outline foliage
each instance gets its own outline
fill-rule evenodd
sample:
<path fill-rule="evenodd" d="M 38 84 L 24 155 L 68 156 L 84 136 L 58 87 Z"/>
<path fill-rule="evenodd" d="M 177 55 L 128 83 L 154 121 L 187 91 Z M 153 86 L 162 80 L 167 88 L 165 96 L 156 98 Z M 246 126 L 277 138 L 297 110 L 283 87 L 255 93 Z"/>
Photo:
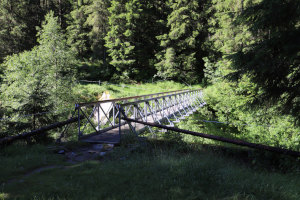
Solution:
<path fill-rule="evenodd" d="M 95 0 L 91 2 L 93 3 L 89 5 L 88 5 L 86 9 L 86 13 L 88 14 L 88 17 L 85 23 L 87 26 L 91 27 L 91 31 L 89 31 L 88 35 L 90 39 L 91 43 L 91 49 L 93 53 L 93 57 L 96 58 L 102 58 L 104 64 L 106 64 L 107 56 L 107 52 L 105 45 L 105 41 L 104 39 L 107 34 L 109 27 L 108 20 L 109 16 L 109 12 L 108 9 L 110 6 L 110 1 L 108 0 Z"/>
<path fill-rule="evenodd" d="M 29 13 L 32 10 L 36 12 L 40 10 L 36 9 L 37 4 L 29 4 L 28 1 L 22 0 L 12 1 L 8 0 L 4 0 L 0 2 L 0 24 L 1 28 L 0 33 L 0 62 L 2 62 L 6 56 L 14 53 L 18 53 L 29 48 L 33 47 L 36 41 L 32 40 L 31 36 L 36 34 L 36 32 L 30 25 L 30 23 L 34 23 L 33 21 L 36 13 L 31 13 L 32 15 L 31 17 Z"/>
<path fill-rule="evenodd" d="M 73 102 L 96 100 L 103 91 L 108 90 L 116 97 L 145 94 L 178 89 L 189 88 L 177 82 L 188 84 L 198 84 L 202 82 L 211 85 L 205 91 L 209 107 L 185 123 L 184 127 L 206 131 L 221 135 L 295 149 L 299 149 L 299 112 L 299 20 L 299 1 L 285 0 L 212 0 L 208 1 L 186 0 L 170 0 L 166 1 L 156 0 L 78 0 L 74 1 L 50 0 L 18 0 L 14 1 L 2 0 L 0 4 L 0 63 L 0 80 L 1 84 L 0 117 L 14 117 L 9 123 L 2 123 L 0 130 L 1 136 L 18 133 L 20 131 L 34 128 L 55 120 L 60 116 L 51 112 L 73 106 Z M 79 80 L 101 81 L 102 85 L 77 85 L 73 88 L 75 76 Z M 204 118 L 222 121 L 229 124 L 217 126 L 198 124 Z M 50 115 L 37 115 L 20 120 L 15 118 L 24 114 L 51 111 Z M 42 24 L 45 14 L 52 9 L 55 20 L 47 19 L 48 24 Z M 168 82 L 140 84 L 157 78 L 176 82 Z M 104 80 L 120 85 L 103 85 Z M 44 26 L 38 31 L 35 26 Z M 131 85 L 123 83 L 136 83 Z"/>
<path fill-rule="evenodd" d="M 168 3 L 169 6 L 172 11 L 168 16 L 166 25 L 170 30 L 166 33 L 157 37 L 160 41 L 160 46 L 162 47 L 162 51 L 157 54 L 158 62 L 156 65 L 158 72 L 157 76 L 164 78 L 164 79 L 183 80 L 190 83 L 198 83 L 202 75 L 203 62 L 201 57 L 205 56 L 201 43 L 205 40 L 205 30 L 206 22 L 204 8 L 206 3 L 201 1 L 201 5 L 198 1 L 176 0 Z"/>
<path fill-rule="evenodd" d="M 104 46 L 104 38 L 106 35 L 108 27 L 108 20 L 109 14 L 108 9 L 110 2 L 106 0 L 105 1 L 101 0 L 92 1 L 88 0 L 80 1 L 73 4 L 73 10 L 69 13 L 68 18 L 68 25 L 67 29 L 68 37 L 68 42 L 75 51 L 80 59 L 84 59 L 89 58 L 93 60 L 97 60 L 101 59 L 105 63 L 107 58 L 106 54 L 106 50 Z"/>
<path fill-rule="evenodd" d="M 9 112 L 10 116 L 17 117 L 21 115 L 33 114 L 34 113 L 53 112 L 59 109 L 63 109 L 69 98 L 68 92 L 74 80 L 75 71 L 72 66 L 75 60 L 72 52 L 66 45 L 66 41 L 58 23 L 58 18 L 54 17 L 51 11 L 47 16 L 38 34 L 38 39 L 39 45 L 34 48 L 30 51 L 28 51 L 8 57 L 3 65 L 5 66 L 4 83 L 1 87 L 1 98 L 3 101 L 3 105 Z M 34 129 L 53 121 L 55 114 L 50 115 L 33 115 L 31 119 L 21 121 L 28 124 L 22 128 L 24 129 Z"/>
<path fill-rule="evenodd" d="M 245 74 L 250 74 L 251 79 L 250 81 L 256 83 L 261 92 L 257 95 L 257 102 L 280 104 L 279 110 L 287 114 L 292 114 L 300 123 L 300 53 L 300 41 L 299 37 L 300 31 L 299 25 L 300 21 L 300 1 L 283 1 L 277 0 L 269 2 L 265 0 L 257 4 L 246 9 L 237 19 L 238 26 L 247 24 L 254 38 L 250 44 L 241 48 L 234 54 L 230 58 L 233 62 L 232 66 L 235 70 L 230 77 L 238 78 Z"/>
<path fill-rule="evenodd" d="M 13 0 L 15 1 L 7 0 L 1 0 L 0 5 L 0 28 L 1 26 L 0 35 L 0 62 L 3 62 L 6 56 L 11 55 L 15 53 L 19 53 L 25 50 L 29 50 L 34 47 L 37 43 L 37 38 L 36 36 L 37 32 L 36 27 L 41 25 L 41 24 L 44 19 L 45 14 L 51 10 L 55 12 L 55 15 L 59 17 L 59 23 L 65 30 L 66 24 L 65 14 L 70 12 L 70 7 L 71 1 L 53 0 Z"/>
<path fill-rule="evenodd" d="M 114 66 L 118 73 L 116 75 L 115 80 L 119 80 L 127 82 L 133 80 L 140 81 L 151 78 L 155 72 L 153 62 L 155 51 L 155 44 L 157 43 L 155 38 L 157 31 L 161 31 L 157 27 L 157 21 L 160 16 L 154 15 L 157 11 L 156 5 L 156 1 L 140 1 L 134 0 L 126 1 L 116 0 L 111 2 L 111 7 L 108 9 L 110 13 L 109 20 L 110 29 L 105 38 L 109 54 L 112 60 L 111 60 L 110 64 Z"/>
<path fill-rule="evenodd" d="M 235 88 L 230 85 L 231 84 L 222 82 L 209 87 L 204 92 L 206 101 L 211 110 L 211 119 L 205 119 L 205 116 L 209 116 L 207 114 L 194 120 L 201 122 L 201 118 L 204 120 L 214 120 L 218 119 L 218 121 L 226 123 L 228 127 L 235 127 L 237 131 L 229 130 L 229 133 L 222 133 L 228 137 L 233 137 L 243 139 L 251 142 L 292 149 L 299 151 L 300 149 L 300 136 L 299 138 L 300 129 L 293 123 L 294 119 L 291 115 L 278 115 L 277 108 L 274 106 L 265 107 L 265 106 L 253 108 L 249 106 L 253 100 L 254 92 L 250 93 L 249 88 L 255 88 L 253 84 L 249 86 L 249 82 L 245 82 L 241 83 Z M 246 96 L 245 93 L 249 93 Z"/>
<path fill-rule="evenodd" d="M 87 8 L 87 5 L 83 4 L 86 1 L 82 2 L 78 1 L 77 4 L 73 4 L 73 9 L 68 15 L 68 26 L 66 30 L 67 32 L 68 37 L 67 41 L 69 45 L 70 45 L 74 52 L 76 52 L 77 56 L 82 59 L 83 58 L 89 56 L 90 52 L 91 51 L 89 47 L 91 42 L 90 41 L 88 37 L 88 32 L 91 32 L 90 28 L 86 25 L 87 16 L 86 12 Z M 89 1 L 85 3 L 90 3 Z"/>

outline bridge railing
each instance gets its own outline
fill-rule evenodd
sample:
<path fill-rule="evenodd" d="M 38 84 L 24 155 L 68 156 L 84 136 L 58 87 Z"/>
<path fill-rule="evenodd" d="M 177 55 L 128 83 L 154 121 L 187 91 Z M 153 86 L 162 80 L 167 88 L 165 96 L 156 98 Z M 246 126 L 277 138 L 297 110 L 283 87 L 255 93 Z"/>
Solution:
<path fill-rule="evenodd" d="M 89 136 L 106 132 L 124 125 L 128 122 L 120 119 L 122 115 L 134 119 L 148 121 L 149 117 L 154 122 L 162 123 L 165 119 L 170 125 L 174 125 L 172 121 L 177 122 L 195 111 L 196 107 L 205 105 L 205 103 L 202 98 L 202 90 L 180 90 L 176 91 L 167 92 L 145 95 L 123 98 L 86 103 L 80 103 L 76 104 L 76 109 L 78 116 L 83 116 L 83 119 L 78 118 L 78 137 L 83 138 Z"/>

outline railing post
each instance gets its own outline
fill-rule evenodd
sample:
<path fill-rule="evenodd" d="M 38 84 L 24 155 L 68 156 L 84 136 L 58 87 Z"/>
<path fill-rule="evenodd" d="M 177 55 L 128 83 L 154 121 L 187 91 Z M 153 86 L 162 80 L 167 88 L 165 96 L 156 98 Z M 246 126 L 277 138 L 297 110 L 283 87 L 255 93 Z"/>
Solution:
<path fill-rule="evenodd" d="M 100 120 L 100 104 L 97 104 L 97 113 L 98 121 L 98 125 L 97 129 L 100 130 L 101 129 Z"/>
<path fill-rule="evenodd" d="M 118 110 L 119 110 L 118 114 L 119 122 L 119 135 L 121 141 L 121 108 L 120 110 L 121 107 L 118 103 L 117 107 L 118 105 Z"/>
<path fill-rule="evenodd" d="M 112 103 L 113 109 L 113 126 L 115 126 L 115 103 L 114 102 Z"/>
<path fill-rule="evenodd" d="M 80 108 L 78 104 L 75 104 L 75 111 L 77 108 L 78 112 L 78 140 L 82 135 L 80 128 Z"/>

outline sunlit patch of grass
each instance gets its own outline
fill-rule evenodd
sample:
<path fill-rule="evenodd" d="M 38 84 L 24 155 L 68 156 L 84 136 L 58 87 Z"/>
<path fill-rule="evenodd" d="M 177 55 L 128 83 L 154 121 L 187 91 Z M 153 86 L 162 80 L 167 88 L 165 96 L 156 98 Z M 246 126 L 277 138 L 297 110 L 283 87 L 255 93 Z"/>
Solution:
<path fill-rule="evenodd" d="M 8 199 L 9 198 L 9 194 L 5 193 L 0 193 L 0 200 Z"/>

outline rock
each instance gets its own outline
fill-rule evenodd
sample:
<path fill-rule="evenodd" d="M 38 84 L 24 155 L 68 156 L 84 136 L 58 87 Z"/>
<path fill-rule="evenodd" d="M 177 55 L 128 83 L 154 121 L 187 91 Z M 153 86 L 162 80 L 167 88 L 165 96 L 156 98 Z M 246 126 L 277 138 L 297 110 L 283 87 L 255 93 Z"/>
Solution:
<path fill-rule="evenodd" d="M 106 152 L 100 152 L 99 155 L 102 156 L 106 155 Z"/>
<path fill-rule="evenodd" d="M 96 144 L 91 147 L 95 150 L 98 150 L 99 151 L 103 149 L 103 145 L 101 144 Z"/>
<path fill-rule="evenodd" d="M 65 152 L 65 150 L 60 150 L 59 149 L 58 154 L 64 154 Z"/>
<path fill-rule="evenodd" d="M 105 151 L 109 151 L 113 149 L 114 148 L 114 144 L 105 144 L 105 146 L 103 147 Z"/>

